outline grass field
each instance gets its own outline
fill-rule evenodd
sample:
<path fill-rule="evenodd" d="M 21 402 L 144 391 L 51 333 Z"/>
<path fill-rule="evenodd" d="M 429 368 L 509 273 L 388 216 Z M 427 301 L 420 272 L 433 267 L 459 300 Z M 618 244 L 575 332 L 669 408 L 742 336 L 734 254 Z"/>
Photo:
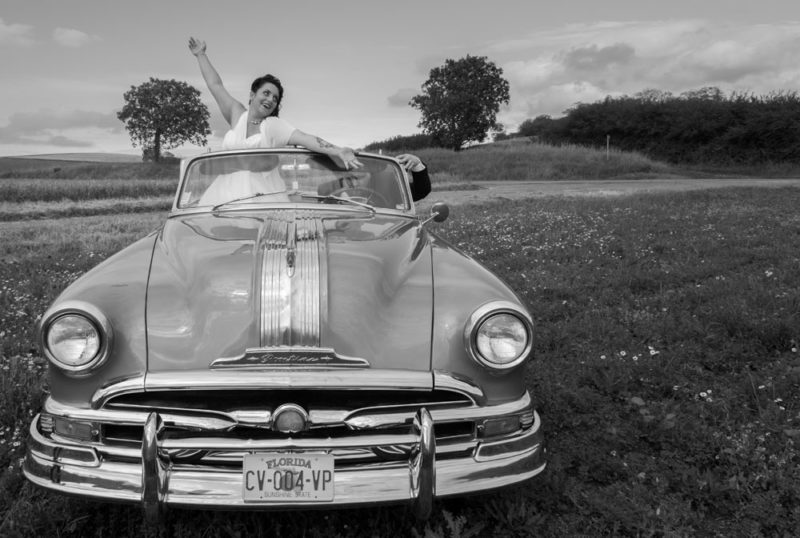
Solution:
<path fill-rule="evenodd" d="M 442 182 L 459 183 L 476 181 L 541 179 L 545 180 L 668 177 L 685 177 L 691 173 L 678 167 L 654 161 L 638 153 L 613 151 L 609 153 L 590 148 L 574 146 L 554 146 L 530 143 L 526 138 L 476 147 L 459 152 L 443 149 L 425 149 L 418 152 L 428 165 L 432 173 L 443 175 Z M 73 178 L 131 179 L 135 178 L 158 179 L 177 179 L 178 165 L 175 161 L 159 163 L 49 161 L 42 159 L 24 159 L 0 158 L 0 178 L 47 178 L 62 179 Z M 715 171 L 715 175 L 725 175 L 725 171 Z"/>
<path fill-rule="evenodd" d="M 549 444 L 549 467 L 543 475 L 521 486 L 494 494 L 437 502 L 430 522 L 418 526 L 404 507 L 297 513 L 219 513 L 172 511 L 164 528 L 146 529 L 138 508 L 77 500 L 42 492 L 26 483 L 19 470 L 27 427 L 47 391 L 44 362 L 34 344 L 34 323 L 59 291 L 76 277 L 123 246 L 154 229 L 166 214 L 163 210 L 123 214 L 106 211 L 91 216 L 4 221 L 0 258 L 0 525 L 1 536 L 428 536 L 794 536 L 800 525 L 800 233 L 800 189 L 731 189 L 599 199 L 555 197 L 453 208 L 450 219 L 433 229 L 502 276 L 532 309 L 536 328 L 535 359 L 526 367 L 525 376 L 544 423 Z"/>

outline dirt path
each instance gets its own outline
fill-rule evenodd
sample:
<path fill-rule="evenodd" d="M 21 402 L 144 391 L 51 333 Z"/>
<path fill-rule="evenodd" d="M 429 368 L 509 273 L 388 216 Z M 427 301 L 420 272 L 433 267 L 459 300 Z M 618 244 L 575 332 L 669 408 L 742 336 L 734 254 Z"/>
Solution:
<path fill-rule="evenodd" d="M 481 182 L 479 190 L 452 191 L 435 191 L 430 194 L 422 205 L 426 206 L 435 201 L 440 200 L 453 204 L 477 203 L 499 199 L 516 199 L 552 196 L 622 196 L 632 194 L 650 192 L 671 192 L 730 187 L 758 187 L 771 188 L 791 186 L 800 189 L 800 179 L 751 179 L 667 179 L 619 180 L 553 181 L 523 181 Z"/>

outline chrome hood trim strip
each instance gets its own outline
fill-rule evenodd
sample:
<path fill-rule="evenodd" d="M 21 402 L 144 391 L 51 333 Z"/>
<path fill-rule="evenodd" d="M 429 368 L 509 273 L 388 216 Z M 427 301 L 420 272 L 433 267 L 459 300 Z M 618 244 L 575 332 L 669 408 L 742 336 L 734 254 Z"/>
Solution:
<path fill-rule="evenodd" d="M 326 298 L 325 284 L 327 280 L 325 265 L 324 240 L 319 221 L 310 212 L 277 211 L 265 224 L 261 241 L 262 259 L 260 270 L 260 345 L 266 348 L 286 346 L 318 347 L 320 343 L 320 317 L 325 308 L 323 302 Z"/>
<path fill-rule="evenodd" d="M 388 369 L 377 370 L 359 369 L 278 369 L 264 370 L 239 370 L 233 369 L 201 370 L 174 372 L 158 372 L 148 374 L 145 385 L 145 391 L 166 390 L 174 391 L 239 389 L 243 390 L 318 389 L 374 390 L 387 389 L 428 391 L 433 390 L 433 377 L 431 372 Z"/>

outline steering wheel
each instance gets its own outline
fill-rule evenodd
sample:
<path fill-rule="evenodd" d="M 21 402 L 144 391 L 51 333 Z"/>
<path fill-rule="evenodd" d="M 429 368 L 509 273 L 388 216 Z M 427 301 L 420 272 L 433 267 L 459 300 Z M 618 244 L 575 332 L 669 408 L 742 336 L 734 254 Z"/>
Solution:
<path fill-rule="evenodd" d="M 346 193 L 349 198 L 355 201 L 369 204 L 373 206 L 386 208 L 390 207 L 386 199 L 382 194 L 375 190 L 367 187 L 359 186 L 352 186 L 354 187 L 344 186 L 329 193 L 330 196 L 339 196 Z"/>

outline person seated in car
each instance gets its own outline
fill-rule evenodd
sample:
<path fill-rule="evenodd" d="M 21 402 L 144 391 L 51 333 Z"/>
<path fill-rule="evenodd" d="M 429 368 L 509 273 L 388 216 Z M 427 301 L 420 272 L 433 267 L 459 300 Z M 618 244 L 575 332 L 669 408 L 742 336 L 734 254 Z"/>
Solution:
<path fill-rule="evenodd" d="M 417 201 L 423 199 L 431 192 L 431 183 L 426 164 L 420 158 L 413 154 L 405 153 L 397 156 L 396 158 L 405 169 L 411 173 L 411 180 L 410 187 L 412 195 L 412 200 Z"/>

